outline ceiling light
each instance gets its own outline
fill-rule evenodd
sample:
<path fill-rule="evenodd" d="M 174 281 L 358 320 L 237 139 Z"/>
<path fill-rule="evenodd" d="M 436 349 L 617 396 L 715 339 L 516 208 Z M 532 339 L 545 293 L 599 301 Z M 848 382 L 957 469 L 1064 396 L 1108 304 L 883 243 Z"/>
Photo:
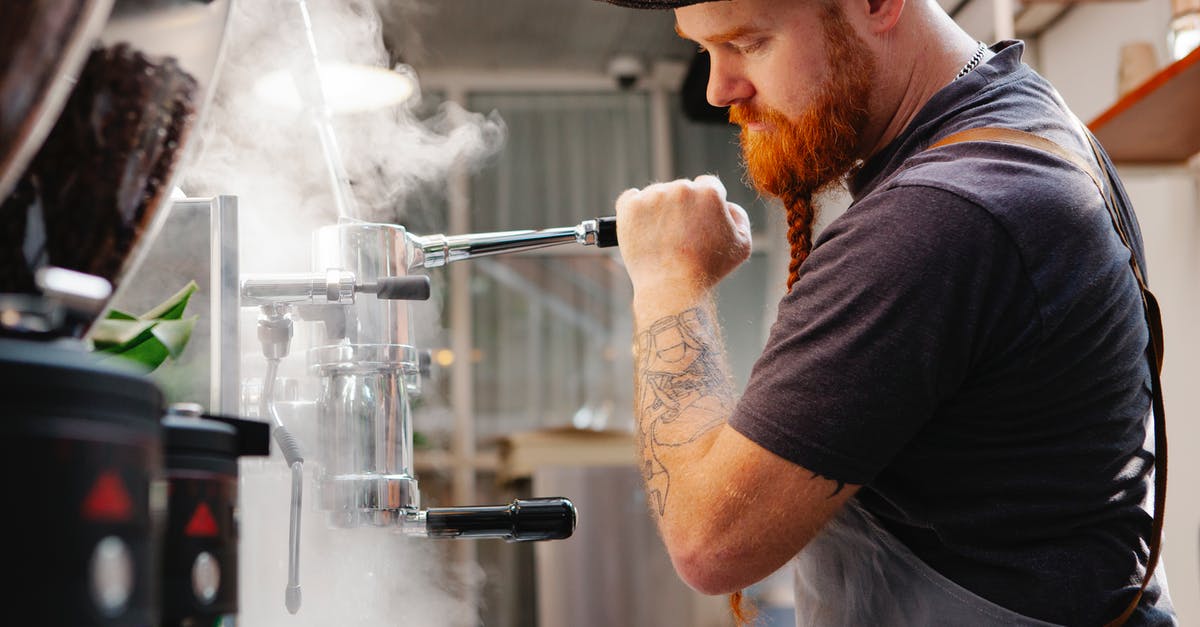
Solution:
<path fill-rule="evenodd" d="M 326 104 L 333 114 L 352 113 L 378 109 L 403 103 L 415 93 L 416 82 L 411 72 L 390 70 L 382 67 L 342 63 L 323 63 L 319 69 L 320 81 Z M 297 111 L 302 109 L 304 104 L 291 72 L 283 69 L 264 76 L 255 83 L 254 92 L 257 98 L 273 106 Z"/>

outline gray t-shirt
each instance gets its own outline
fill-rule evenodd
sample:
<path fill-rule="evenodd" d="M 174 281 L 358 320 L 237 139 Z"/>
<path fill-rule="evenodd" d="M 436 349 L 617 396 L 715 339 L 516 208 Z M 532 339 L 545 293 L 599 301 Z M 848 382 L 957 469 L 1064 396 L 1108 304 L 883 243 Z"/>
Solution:
<path fill-rule="evenodd" d="M 730 424 L 759 445 L 828 479 L 865 486 L 855 498 L 935 570 L 984 598 L 1031 617 L 1067 624 L 1099 624 L 1117 616 L 1140 584 L 1152 517 L 1141 507 L 1154 457 L 1144 444 L 1151 395 L 1145 352 L 1148 339 L 1138 287 L 1099 193 L 1088 175 L 1058 158 L 1033 149 L 998 143 L 959 144 L 926 152 L 928 145 L 961 129 L 985 126 L 1009 127 L 1039 134 L 1092 161 L 1090 150 L 1054 88 L 1021 61 L 1022 43 L 1003 42 L 989 62 L 938 92 L 898 138 L 854 175 L 850 188 L 856 202 L 821 233 L 791 292 L 783 299 L 767 344 Z M 1145 597 L 1132 625 L 1164 620 L 1170 607 L 1155 609 L 1156 590 Z M 1131 212 L 1126 216 L 1139 258 L 1142 242 Z"/>

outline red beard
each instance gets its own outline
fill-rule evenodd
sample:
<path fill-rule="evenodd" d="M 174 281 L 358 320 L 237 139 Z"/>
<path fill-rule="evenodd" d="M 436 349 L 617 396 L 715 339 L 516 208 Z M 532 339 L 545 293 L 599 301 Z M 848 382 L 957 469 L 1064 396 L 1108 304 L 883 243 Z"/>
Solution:
<path fill-rule="evenodd" d="M 789 226 L 788 239 L 792 246 L 792 259 L 789 269 L 788 289 L 796 282 L 800 265 L 811 250 L 811 233 L 815 215 L 812 203 L 813 196 L 848 173 L 857 162 L 860 139 L 868 120 L 868 107 L 875 68 L 874 58 L 864 42 L 854 32 L 837 3 L 828 3 L 824 11 L 825 42 L 829 61 L 829 76 L 815 92 L 817 96 L 812 105 L 793 120 L 770 108 L 739 104 L 730 106 L 730 121 L 742 127 L 740 140 L 748 176 L 759 193 L 780 198 L 786 207 Z M 764 122 L 767 126 L 766 131 L 748 131 L 746 127 L 751 122 Z"/>

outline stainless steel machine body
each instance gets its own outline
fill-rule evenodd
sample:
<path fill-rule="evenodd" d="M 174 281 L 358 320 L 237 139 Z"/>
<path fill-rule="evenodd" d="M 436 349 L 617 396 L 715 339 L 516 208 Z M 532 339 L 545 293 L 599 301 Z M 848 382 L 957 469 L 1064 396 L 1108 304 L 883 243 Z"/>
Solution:
<path fill-rule="evenodd" d="M 413 343 L 413 328 L 407 301 L 363 298 L 340 309 L 346 323 L 326 322 L 321 343 L 310 351 L 308 360 L 322 381 L 319 401 L 322 504 L 340 526 L 386 526 L 396 524 L 403 512 L 419 509 L 419 493 L 412 467 L 412 437 L 409 394 L 419 392 L 419 359 Z M 411 254 L 405 229 L 397 225 L 350 223 L 323 227 L 315 233 L 313 271 L 338 268 L 352 273 L 361 284 L 408 275 Z"/>

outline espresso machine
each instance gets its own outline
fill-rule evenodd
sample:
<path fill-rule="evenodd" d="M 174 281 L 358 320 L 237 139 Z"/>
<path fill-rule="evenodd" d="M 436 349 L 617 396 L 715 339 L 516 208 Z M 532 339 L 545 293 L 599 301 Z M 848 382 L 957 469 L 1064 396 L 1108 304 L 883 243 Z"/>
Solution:
<path fill-rule="evenodd" d="M 598 218 L 571 227 L 462 235 L 414 235 L 400 225 L 351 221 L 319 227 L 313 235 L 312 273 L 247 276 L 240 283 L 241 306 L 258 308 L 257 335 L 267 367 L 259 400 L 259 414 L 272 425 L 272 437 L 292 471 L 292 486 L 287 607 L 294 614 L 300 606 L 298 550 L 304 464 L 314 461 L 319 503 L 330 524 L 338 528 L 391 527 L 409 536 L 436 538 L 497 538 L 515 542 L 569 538 L 575 526 L 576 512 L 570 500 L 562 497 L 519 499 L 505 505 L 422 508 L 413 462 L 412 400 L 421 393 L 422 353 L 414 336 L 411 306 L 430 297 L 430 278 L 421 271 L 453 262 L 569 243 L 602 247 L 617 245 L 615 218 Z M 295 436 L 276 405 L 280 362 L 289 356 L 296 324 L 307 325 L 310 345 L 303 356 L 308 370 L 317 380 L 315 447 Z"/>
<path fill-rule="evenodd" d="M 167 240 L 169 207 L 208 205 L 212 233 L 236 232 L 236 198 L 223 196 L 207 203 L 170 197 L 180 170 L 187 166 L 218 69 L 232 0 L 49 0 L 37 3 L 4 3 L 0 13 L 0 77 L 0 202 L 0 376 L 8 476 L 17 483 L 48 462 L 55 468 L 12 491 L 24 502 L 40 504 L 22 522 L 23 543 L 14 562 L 28 574 L 9 598 L 11 605 L 34 604 L 43 624 L 133 625 L 230 621 L 238 614 L 238 526 L 238 457 L 264 454 L 263 442 L 245 443 L 254 426 L 205 412 L 203 407 L 169 405 L 160 386 L 143 374 L 108 363 L 87 349 L 87 333 L 116 297 L 129 294 L 139 271 L 162 269 L 146 259 L 151 242 Z M 398 535 L 429 538 L 497 538 L 517 542 L 566 538 L 575 530 L 576 510 L 567 497 L 521 499 L 502 505 L 422 508 L 413 461 L 412 401 L 421 393 L 422 349 L 413 331 L 411 309 L 430 296 L 430 278 L 422 271 L 455 261 L 561 244 L 616 246 L 614 220 L 598 218 L 574 227 L 454 236 L 416 236 L 398 225 L 347 220 L 316 229 L 309 274 L 232 276 L 234 299 L 211 288 L 211 340 L 235 333 L 221 309 L 231 300 L 257 313 L 256 336 L 267 369 L 256 402 L 232 411 L 260 418 L 291 474 L 288 576 L 284 607 L 295 614 L 301 607 L 299 549 L 305 466 L 314 479 L 323 528 L 397 530 Z M 281 364 L 300 361 L 315 384 L 313 438 L 300 437 L 282 405 Z M 210 387 L 238 386 L 237 373 L 211 359 Z M 213 276 L 237 266 L 236 254 L 213 253 Z M 226 400 L 212 396 L 208 410 L 231 412 Z M 242 561 L 255 547 L 240 541 Z M 214 251 L 229 238 L 210 236 Z M 16 33 L 13 24 L 29 25 L 28 32 Z M 292 340 L 302 325 L 304 344 Z"/>

